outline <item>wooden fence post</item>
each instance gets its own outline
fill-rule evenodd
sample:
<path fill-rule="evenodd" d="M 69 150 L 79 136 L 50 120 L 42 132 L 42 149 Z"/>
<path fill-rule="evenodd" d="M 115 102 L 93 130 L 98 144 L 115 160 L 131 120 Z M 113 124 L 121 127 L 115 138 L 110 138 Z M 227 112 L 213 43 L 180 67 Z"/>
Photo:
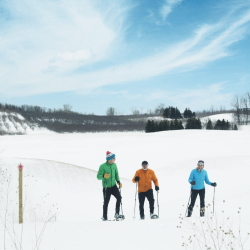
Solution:
<path fill-rule="evenodd" d="M 22 224 L 23 222 L 23 166 L 21 163 L 18 165 L 19 177 L 19 224 Z"/>

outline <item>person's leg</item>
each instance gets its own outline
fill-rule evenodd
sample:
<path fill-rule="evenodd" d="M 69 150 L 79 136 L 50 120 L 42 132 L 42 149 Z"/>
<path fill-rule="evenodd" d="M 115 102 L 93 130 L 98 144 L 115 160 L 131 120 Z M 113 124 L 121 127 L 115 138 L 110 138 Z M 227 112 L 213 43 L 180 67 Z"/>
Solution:
<path fill-rule="evenodd" d="M 104 200 L 103 207 L 103 217 L 106 221 L 107 220 L 107 216 L 108 206 L 110 200 L 111 192 L 111 188 L 103 188 L 103 196 Z"/>
<path fill-rule="evenodd" d="M 154 212 L 154 202 L 153 189 L 151 189 L 146 192 L 146 196 L 149 202 L 150 214 L 153 214 Z"/>
<path fill-rule="evenodd" d="M 205 188 L 201 190 L 199 190 L 200 204 L 200 215 L 201 217 L 205 216 Z"/>
<path fill-rule="evenodd" d="M 198 193 L 199 190 L 191 189 L 191 200 L 190 204 L 188 208 L 188 213 L 187 217 L 191 217 L 194 205 L 195 205 L 195 203 Z"/>
<path fill-rule="evenodd" d="M 111 194 L 115 197 L 117 201 L 116 202 L 116 209 L 115 213 L 119 214 L 121 201 L 121 196 L 119 191 L 116 185 L 112 187 L 112 190 Z"/>
<path fill-rule="evenodd" d="M 145 192 L 142 192 L 138 194 L 139 204 L 140 214 L 141 218 L 144 218 L 144 208 L 145 196 Z"/>

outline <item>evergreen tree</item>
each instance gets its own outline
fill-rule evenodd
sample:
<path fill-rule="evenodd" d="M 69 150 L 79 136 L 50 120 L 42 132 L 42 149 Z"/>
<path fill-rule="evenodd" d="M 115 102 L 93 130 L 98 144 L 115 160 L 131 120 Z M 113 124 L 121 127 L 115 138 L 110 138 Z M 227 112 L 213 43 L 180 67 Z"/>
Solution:
<path fill-rule="evenodd" d="M 226 130 L 226 123 L 224 119 L 223 119 L 221 123 L 221 130 Z"/>
<path fill-rule="evenodd" d="M 189 129 L 201 129 L 202 127 L 201 122 L 199 118 L 198 119 L 194 118 L 190 118 L 187 120 L 186 127 L 184 128 Z"/>
<path fill-rule="evenodd" d="M 163 113 L 163 117 L 165 118 L 178 119 L 182 118 L 182 116 L 178 108 L 176 107 L 177 108 L 171 107 L 167 107 L 169 108 L 165 108 Z"/>
<path fill-rule="evenodd" d="M 157 130 L 157 125 L 155 121 L 153 120 L 151 120 L 151 125 L 152 131 L 150 132 L 156 132 L 157 131 L 156 128 Z"/>
<path fill-rule="evenodd" d="M 160 121 L 158 124 L 158 130 L 156 131 L 164 131 L 163 122 L 164 121 Z"/>
<path fill-rule="evenodd" d="M 147 133 L 152 132 L 152 125 L 151 120 L 148 120 L 145 127 L 145 132 Z"/>
<path fill-rule="evenodd" d="M 170 115 L 169 108 L 165 108 L 163 113 L 163 117 L 166 118 L 170 118 Z"/>
<path fill-rule="evenodd" d="M 163 123 L 164 131 L 170 130 L 170 126 L 169 121 L 165 120 Z"/>
<path fill-rule="evenodd" d="M 170 130 L 174 130 L 174 123 L 171 119 L 170 124 Z"/>
<path fill-rule="evenodd" d="M 184 118 L 192 118 L 196 116 L 195 112 L 193 112 L 188 108 L 186 108 L 183 114 Z"/>
<path fill-rule="evenodd" d="M 188 118 L 187 113 L 188 113 L 188 109 L 187 108 L 185 109 L 183 114 L 184 118 Z"/>
<path fill-rule="evenodd" d="M 217 130 L 221 130 L 222 124 L 221 120 L 218 119 L 215 124 L 214 129 Z"/>
<path fill-rule="evenodd" d="M 209 119 L 207 124 L 206 127 L 207 130 L 212 130 L 213 128 L 213 126 L 211 120 Z"/>

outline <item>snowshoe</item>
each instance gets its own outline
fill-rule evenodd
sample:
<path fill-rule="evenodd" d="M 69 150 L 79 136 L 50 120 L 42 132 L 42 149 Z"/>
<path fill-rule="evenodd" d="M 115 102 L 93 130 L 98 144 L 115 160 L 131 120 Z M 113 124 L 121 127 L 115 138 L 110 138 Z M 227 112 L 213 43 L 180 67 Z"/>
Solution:
<path fill-rule="evenodd" d="M 154 214 L 150 214 L 151 219 L 158 219 L 159 218 L 158 215 Z"/>
<path fill-rule="evenodd" d="M 116 218 L 114 220 L 120 221 L 125 219 L 125 216 L 124 215 L 120 215 L 117 213 L 115 213 L 114 217 Z"/>

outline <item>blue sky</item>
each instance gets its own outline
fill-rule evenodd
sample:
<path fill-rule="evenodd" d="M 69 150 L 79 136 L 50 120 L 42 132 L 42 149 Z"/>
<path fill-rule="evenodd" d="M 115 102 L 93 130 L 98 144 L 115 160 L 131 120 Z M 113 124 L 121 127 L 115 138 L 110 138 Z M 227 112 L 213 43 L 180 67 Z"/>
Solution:
<path fill-rule="evenodd" d="M 242 95 L 250 90 L 250 0 L 216 0 L 203 1 L 185 0 L 121 0 L 117 1 L 85 0 L 45 0 L 41 1 L 35 0 L 0 0 L 0 102 L 4 103 L 37 105 L 50 108 L 59 108 L 66 104 L 72 105 L 73 110 L 85 113 L 106 114 L 107 107 L 115 107 L 119 114 L 130 114 L 133 108 L 145 112 L 162 103 L 167 106 L 177 106 L 182 112 L 187 106 L 196 111 L 221 107 L 230 108 L 234 95 Z"/>

